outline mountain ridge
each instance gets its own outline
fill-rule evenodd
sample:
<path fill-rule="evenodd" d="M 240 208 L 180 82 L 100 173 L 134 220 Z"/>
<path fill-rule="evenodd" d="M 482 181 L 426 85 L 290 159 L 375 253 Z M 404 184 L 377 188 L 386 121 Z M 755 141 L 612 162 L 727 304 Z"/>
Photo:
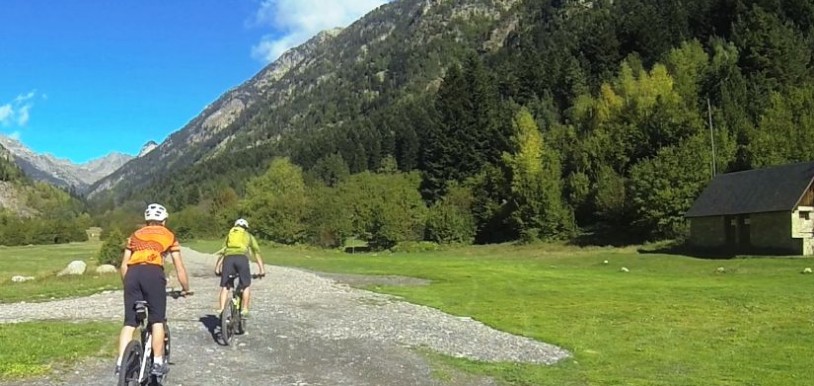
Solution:
<path fill-rule="evenodd" d="M 25 174 L 34 180 L 47 182 L 64 188 L 73 189 L 82 192 L 94 183 L 117 169 L 133 158 L 133 156 L 118 152 L 112 152 L 105 156 L 78 164 L 66 159 L 57 157 L 49 153 L 37 153 L 26 146 L 20 141 L 0 134 L 0 144 L 5 149 L 10 159 L 22 169 Z"/>

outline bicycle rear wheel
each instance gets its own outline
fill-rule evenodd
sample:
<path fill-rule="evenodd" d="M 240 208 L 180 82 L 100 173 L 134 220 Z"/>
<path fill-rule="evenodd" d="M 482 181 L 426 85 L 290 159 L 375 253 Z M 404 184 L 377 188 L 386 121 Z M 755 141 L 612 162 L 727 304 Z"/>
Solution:
<path fill-rule="evenodd" d="M 233 326 L 234 322 L 232 318 L 234 313 L 233 311 L 234 307 L 230 300 L 229 306 L 224 308 L 220 315 L 221 323 L 221 338 L 225 345 L 229 345 L 232 337 L 234 333 Z"/>
<path fill-rule="evenodd" d="M 128 344 L 125 349 L 122 360 L 118 384 L 120 386 L 138 386 L 140 383 L 139 377 L 140 367 L 143 355 L 143 350 L 140 342 L 136 340 L 132 340 Z"/>

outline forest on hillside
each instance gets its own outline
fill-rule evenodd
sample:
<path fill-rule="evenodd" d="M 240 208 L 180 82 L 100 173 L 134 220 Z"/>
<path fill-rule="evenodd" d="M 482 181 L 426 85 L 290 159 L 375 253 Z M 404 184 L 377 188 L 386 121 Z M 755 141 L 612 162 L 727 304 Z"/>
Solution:
<path fill-rule="evenodd" d="M 344 88 L 313 102 L 307 121 L 312 129 L 289 133 L 277 141 L 221 155 L 158 179 L 123 203 L 110 198 L 93 202 L 94 211 L 110 225 L 133 223 L 130 213 L 146 201 L 163 201 L 177 214 L 170 222 L 185 238 L 220 235 L 236 216 L 246 216 L 262 238 L 283 243 L 311 243 L 334 247 L 347 237 L 359 238 L 384 248 L 403 241 L 490 242 L 570 239 L 589 232 L 623 242 L 683 238 L 688 229 L 682 215 L 714 174 L 810 160 L 814 152 L 805 139 L 814 137 L 814 3 L 806 0 L 622 0 L 610 1 L 524 0 L 516 8 L 517 25 L 499 50 L 482 50 L 486 32 L 476 26 L 465 31 L 477 42 L 452 51 L 441 80 L 429 88 L 404 88 L 407 80 L 422 75 L 434 55 L 416 51 L 405 57 L 381 53 L 379 60 L 389 71 L 371 86 L 370 73 L 357 71 Z M 277 118 L 271 106 L 257 105 L 255 113 L 236 124 L 252 127 L 274 126 Z M 370 103 L 352 92 L 354 83 L 375 87 L 381 97 Z"/>
<path fill-rule="evenodd" d="M 9 202 L 0 202 L 0 245 L 53 244 L 87 240 L 86 229 L 91 225 L 92 221 L 84 201 L 79 197 L 47 183 L 33 181 L 26 177 L 20 168 L 11 161 L 4 148 L 0 147 L 0 200 L 5 199 Z"/>

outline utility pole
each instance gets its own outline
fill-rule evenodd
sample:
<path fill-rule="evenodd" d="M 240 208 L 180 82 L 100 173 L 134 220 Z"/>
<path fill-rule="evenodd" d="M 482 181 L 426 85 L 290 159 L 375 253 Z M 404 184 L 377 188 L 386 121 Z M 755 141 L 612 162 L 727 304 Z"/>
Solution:
<path fill-rule="evenodd" d="M 709 125 L 710 131 L 710 136 L 712 152 L 712 174 L 713 178 L 717 173 L 717 170 L 715 158 L 715 148 L 714 137 L 713 124 L 711 112 L 711 105 L 710 100 L 711 99 L 707 98 L 708 112 Z"/>

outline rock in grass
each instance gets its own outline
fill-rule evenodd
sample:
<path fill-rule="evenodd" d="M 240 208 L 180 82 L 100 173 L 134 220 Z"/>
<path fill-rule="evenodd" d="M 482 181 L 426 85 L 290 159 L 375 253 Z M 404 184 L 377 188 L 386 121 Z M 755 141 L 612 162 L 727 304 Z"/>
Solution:
<path fill-rule="evenodd" d="M 118 271 L 115 266 L 109 264 L 105 264 L 97 267 L 95 271 L 98 274 L 108 274 L 117 273 Z"/>
<path fill-rule="evenodd" d="M 619 270 L 622 272 L 629 272 L 629 269 L 627 267 L 623 267 Z"/>
<path fill-rule="evenodd" d="M 605 260 L 604 259 L 603 264 L 607 264 L 605 265 L 609 264 L 609 261 L 607 260 Z"/>
<path fill-rule="evenodd" d="M 16 283 L 20 283 L 32 280 L 36 279 L 35 278 L 31 276 L 22 276 L 16 275 L 18 276 L 13 276 L 11 279 L 12 282 Z"/>
<path fill-rule="evenodd" d="M 727 270 L 723 267 L 718 267 L 716 270 L 717 273 L 725 273 L 726 271 Z"/>
<path fill-rule="evenodd" d="M 87 267 L 86 263 L 79 260 L 70 262 L 67 267 L 58 273 L 57 276 L 72 275 L 83 275 Z"/>
<path fill-rule="evenodd" d="M 811 274 L 812 272 L 812 268 L 808 267 L 806 267 L 802 272 L 802 273 L 807 274 Z"/>

